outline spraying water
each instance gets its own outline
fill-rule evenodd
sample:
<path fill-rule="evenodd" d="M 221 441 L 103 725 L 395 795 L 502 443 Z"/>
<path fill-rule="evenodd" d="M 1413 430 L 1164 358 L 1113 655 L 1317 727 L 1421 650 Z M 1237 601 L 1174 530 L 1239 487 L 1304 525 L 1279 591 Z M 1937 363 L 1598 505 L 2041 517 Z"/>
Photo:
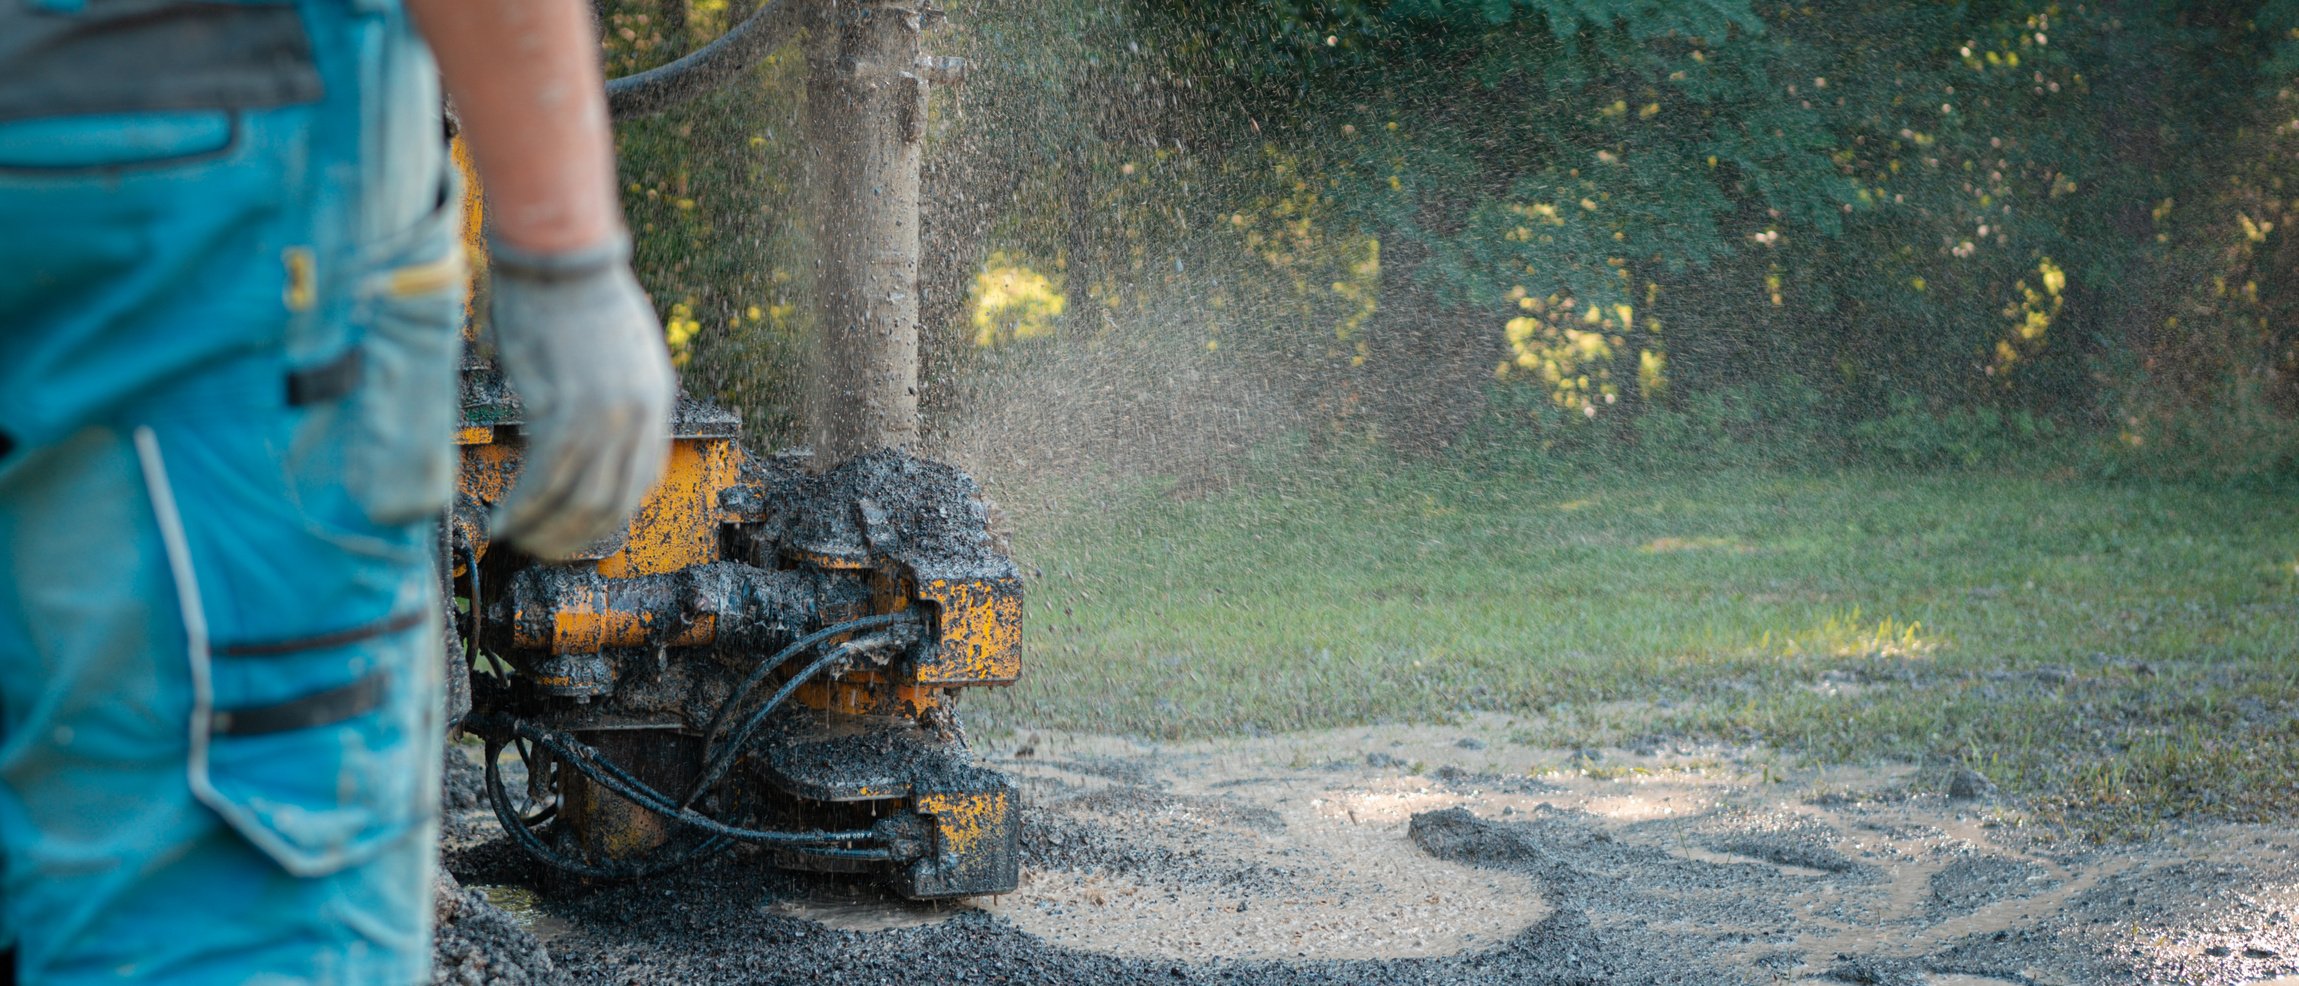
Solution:
<path fill-rule="evenodd" d="M 2290 851 L 2276 836 L 2299 757 L 2291 680 L 2299 355 L 2290 327 L 2291 13 L 2279 5 L 1598 4 L 1405 2 L 1140 4 L 988 0 L 955 6 L 916 43 L 971 66 L 964 86 L 935 89 L 920 117 L 916 298 L 918 447 L 980 477 L 1031 587 L 1024 681 L 965 706 L 972 733 L 1027 782 L 1027 863 L 1046 877 L 990 910 L 871 933 L 907 948 L 960 948 L 969 971 L 1011 954 L 1067 975 L 1338 981 L 1745 981 L 1788 975 L 1860 982 L 2245 980 L 2294 971 Z M 856 203 L 815 204 L 800 178 L 846 134 L 807 88 L 811 57 L 794 41 L 729 89 L 622 130 L 627 199 L 691 386 L 727 401 L 778 443 L 809 441 L 805 394 L 842 316 L 821 262 Z M 1350 964 L 1398 933 L 1318 893 L 1386 895 L 1424 879 L 1515 901 L 1516 931 L 1450 926 L 1410 962 Z M 668 59 L 748 14 L 739 4 L 609 2 L 608 58 L 628 71 Z M 1312 834 L 1328 823 L 1445 871 L 1349 883 Z M 1731 958 L 1709 967 L 1647 962 L 1626 927 L 1662 926 Z M 1325 926 L 1289 956 L 1257 912 Z M 1744 914 L 1721 919 L 1693 886 L 1730 887 Z M 1112 942 L 1110 910 L 1150 930 Z M 1193 965 L 1221 948 L 1260 965 Z"/>

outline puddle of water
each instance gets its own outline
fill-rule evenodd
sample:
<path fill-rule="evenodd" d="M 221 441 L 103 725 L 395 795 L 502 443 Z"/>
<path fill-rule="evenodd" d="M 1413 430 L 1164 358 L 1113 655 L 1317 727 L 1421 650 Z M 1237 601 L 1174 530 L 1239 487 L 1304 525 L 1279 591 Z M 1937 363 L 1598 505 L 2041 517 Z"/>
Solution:
<path fill-rule="evenodd" d="M 531 890 L 519 887 L 491 885 L 472 885 L 468 888 L 479 892 L 491 904 L 510 915 L 520 926 L 546 944 L 567 934 L 574 929 L 567 921 L 541 910 L 539 897 Z"/>

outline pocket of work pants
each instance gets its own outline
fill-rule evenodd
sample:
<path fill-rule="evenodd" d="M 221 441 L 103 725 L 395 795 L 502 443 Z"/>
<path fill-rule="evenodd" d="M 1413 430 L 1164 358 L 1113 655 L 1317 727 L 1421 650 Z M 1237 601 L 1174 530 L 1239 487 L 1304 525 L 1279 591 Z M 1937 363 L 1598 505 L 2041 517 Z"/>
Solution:
<path fill-rule="evenodd" d="M 175 582 L 186 631 L 192 688 L 189 782 L 196 797 L 291 874 L 318 876 L 366 862 L 410 837 L 436 809 L 440 620 L 430 524 L 369 525 L 349 498 L 308 495 L 339 458 L 283 456 L 281 450 L 314 428 L 322 439 L 332 433 L 332 409 L 253 416 L 196 404 L 136 430 L 136 442 Z"/>
<path fill-rule="evenodd" d="M 363 627 L 349 628 L 332 640 L 218 645 L 209 659 L 210 706 L 195 763 L 203 800 L 291 873 L 320 876 L 361 863 L 406 838 L 432 812 L 437 779 L 427 765 L 437 761 L 435 676 L 438 622 L 427 608 L 399 613 Z"/>
<path fill-rule="evenodd" d="M 199 110 L 0 121 L 0 327 L 0 426 L 25 449 L 59 441 L 83 425 L 231 356 L 278 346 L 283 324 L 308 316 L 283 307 L 290 279 L 279 259 L 284 245 L 300 239 L 296 215 L 309 179 L 304 149 L 313 139 L 308 106 L 261 112 Z"/>
<path fill-rule="evenodd" d="M 410 523 L 442 513 L 452 496 L 456 465 L 454 433 L 460 410 L 457 385 L 462 342 L 460 328 L 469 277 L 460 235 L 462 211 L 459 182 L 451 166 L 441 179 L 437 205 L 411 226 L 369 246 L 354 308 L 359 351 L 359 380 L 344 409 L 344 485 L 374 524 Z"/>

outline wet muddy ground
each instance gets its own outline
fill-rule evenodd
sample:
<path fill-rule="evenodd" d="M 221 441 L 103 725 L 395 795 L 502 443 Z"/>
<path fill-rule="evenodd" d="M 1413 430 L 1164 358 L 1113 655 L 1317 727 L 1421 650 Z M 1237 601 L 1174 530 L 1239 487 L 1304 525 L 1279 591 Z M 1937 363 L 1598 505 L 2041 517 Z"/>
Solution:
<path fill-rule="evenodd" d="M 2043 830 L 1979 778 L 1927 767 L 1790 769 L 1762 751 L 1688 745 L 1597 751 L 1534 750 L 1509 743 L 1506 720 L 1478 719 L 1447 727 L 1377 728 L 1157 747 L 1104 737 L 1028 733 L 987 752 L 1019 781 L 1028 799 L 1024 883 L 1014 895 L 956 905 L 913 905 L 831 879 L 788 875 L 739 858 L 683 876 L 565 896 L 533 892 L 523 862 L 465 807 L 449 824 L 447 868 L 469 888 L 442 932 L 442 983 L 1463 983 L 2246 984 L 2299 975 L 2299 833 L 2289 826 L 2197 825 L 2143 844 L 2099 848 Z M 503 914 L 532 934 L 503 933 Z"/>

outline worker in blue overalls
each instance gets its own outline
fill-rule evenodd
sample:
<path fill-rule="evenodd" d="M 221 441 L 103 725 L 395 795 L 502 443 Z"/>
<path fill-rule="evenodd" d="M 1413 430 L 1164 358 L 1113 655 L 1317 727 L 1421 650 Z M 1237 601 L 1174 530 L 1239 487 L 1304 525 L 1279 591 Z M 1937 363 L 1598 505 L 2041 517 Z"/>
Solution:
<path fill-rule="evenodd" d="M 563 556 L 618 527 L 661 471 L 674 385 L 655 314 L 630 273 L 589 9 L 577 0 L 370 0 L 0 0 L 0 683 L 0 982 L 408 984 L 427 981 L 439 755 L 441 612 L 433 545 L 451 490 L 464 275 L 457 182 L 443 152 L 442 78 L 489 196 L 490 343 L 524 401 L 525 473 L 496 516 L 497 535 L 540 556 Z"/>

